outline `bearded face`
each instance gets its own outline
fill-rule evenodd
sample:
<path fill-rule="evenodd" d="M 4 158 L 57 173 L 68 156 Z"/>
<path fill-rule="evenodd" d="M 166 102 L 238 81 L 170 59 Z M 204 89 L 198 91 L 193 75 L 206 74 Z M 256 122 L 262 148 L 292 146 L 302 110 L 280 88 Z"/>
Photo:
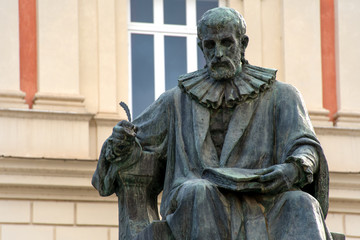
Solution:
<path fill-rule="evenodd" d="M 232 24 L 221 27 L 216 26 L 212 27 L 208 27 L 205 32 L 202 42 L 203 53 L 207 63 L 208 69 L 210 75 L 213 79 L 221 81 L 233 78 L 236 74 L 241 65 L 241 52 L 244 51 L 246 46 L 241 42 L 241 37 L 237 37 L 237 33 L 236 30 Z"/>
<path fill-rule="evenodd" d="M 207 61 L 208 69 L 210 75 L 213 79 L 218 80 L 223 80 L 230 79 L 234 77 L 235 77 L 236 72 L 240 64 L 240 57 L 232 58 L 225 56 L 220 59 L 214 58 L 210 61 Z"/>

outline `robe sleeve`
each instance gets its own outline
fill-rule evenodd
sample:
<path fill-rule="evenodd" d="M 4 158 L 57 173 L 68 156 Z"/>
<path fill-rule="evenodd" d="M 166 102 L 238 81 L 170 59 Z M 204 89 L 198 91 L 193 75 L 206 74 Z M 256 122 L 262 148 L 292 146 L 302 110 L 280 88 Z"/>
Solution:
<path fill-rule="evenodd" d="M 92 179 L 92 184 L 99 192 L 100 196 L 108 196 L 119 191 L 121 187 L 120 185 L 120 181 L 117 181 L 120 172 L 130 169 L 143 160 L 148 161 L 158 161 L 155 165 L 161 168 L 165 168 L 167 147 L 167 136 L 169 121 L 171 113 L 171 101 L 172 103 L 171 91 L 169 91 L 160 96 L 159 99 L 152 104 L 137 118 L 133 122 L 134 125 L 138 127 L 136 137 L 139 143 L 140 144 L 134 143 L 133 151 L 125 155 L 115 155 L 116 147 L 111 136 L 103 144 L 96 170 Z M 160 179 L 158 189 L 162 183 Z"/>
<path fill-rule="evenodd" d="M 279 164 L 288 161 L 294 161 L 302 167 L 307 181 L 301 184 L 301 189 L 315 197 L 319 202 L 325 218 L 327 214 L 329 203 L 328 199 L 329 195 L 329 175 L 327 162 L 321 146 L 315 134 L 300 94 L 294 87 L 283 83 L 279 83 L 280 87 L 277 89 L 276 98 L 275 123 L 276 121 L 275 130 L 276 134 L 275 147 L 276 160 Z M 315 149 L 316 154 L 313 153 Z"/>
<path fill-rule="evenodd" d="M 313 176 L 316 171 L 317 173 L 319 159 L 318 154 L 315 148 L 310 145 L 304 145 L 297 148 L 284 162 L 293 163 L 297 166 L 300 171 L 300 178 L 296 184 L 301 188 L 308 184 L 309 184 L 313 182 Z"/>
<path fill-rule="evenodd" d="M 301 188 L 313 182 L 314 174 L 318 172 L 319 164 L 319 151 L 322 151 L 319 143 L 316 137 L 306 109 L 299 92 L 293 87 L 284 83 L 277 93 L 276 110 L 275 112 L 276 116 L 276 155 L 278 163 L 294 163 L 300 169 L 302 178 L 297 183 Z"/>

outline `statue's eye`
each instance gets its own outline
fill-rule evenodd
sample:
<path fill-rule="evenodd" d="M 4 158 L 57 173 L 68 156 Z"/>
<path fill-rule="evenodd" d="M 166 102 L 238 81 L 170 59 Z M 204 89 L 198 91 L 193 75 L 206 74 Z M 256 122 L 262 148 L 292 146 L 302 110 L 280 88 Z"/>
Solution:
<path fill-rule="evenodd" d="M 211 40 L 205 40 L 204 43 L 204 47 L 208 49 L 213 49 L 215 46 L 215 42 Z"/>
<path fill-rule="evenodd" d="M 229 47 L 235 42 L 230 38 L 226 38 L 221 40 L 221 45 L 226 46 L 224 47 Z"/>

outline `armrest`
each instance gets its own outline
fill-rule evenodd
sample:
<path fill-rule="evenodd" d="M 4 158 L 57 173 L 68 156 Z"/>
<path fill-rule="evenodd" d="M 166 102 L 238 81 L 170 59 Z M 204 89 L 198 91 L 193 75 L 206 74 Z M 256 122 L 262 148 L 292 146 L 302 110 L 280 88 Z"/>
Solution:
<path fill-rule="evenodd" d="M 157 197 L 163 187 L 163 175 L 160 166 L 152 159 L 145 158 L 129 169 L 118 172 L 118 180 L 121 187 L 117 193 L 118 198 L 119 216 L 119 239 L 125 239 L 123 240 L 133 239 L 137 234 L 143 230 L 154 220 L 159 220 L 157 201 Z"/>
<path fill-rule="evenodd" d="M 333 240 L 345 240 L 345 235 L 344 234 L 331 232 L 331 233 Z"/>

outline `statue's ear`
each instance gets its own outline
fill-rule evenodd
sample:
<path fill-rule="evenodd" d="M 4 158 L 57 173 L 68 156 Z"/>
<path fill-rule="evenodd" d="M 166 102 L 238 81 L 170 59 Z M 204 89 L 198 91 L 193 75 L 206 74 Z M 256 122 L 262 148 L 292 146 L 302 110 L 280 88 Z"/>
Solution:
<path fill-rule="evenodd" d="M 246 35 L 242 35 L 241 38 L 241 42 L 242 46 L 244 49 L 245 50 L 248 45 L 249 41 L 249 37 Z"/>
<path fill-rule="evenodd" d="M 200 40 L 198 40 L 198 43 L 197 43 L 199 47 L 202 51 L 203 53 L 202 41 Z"/>

